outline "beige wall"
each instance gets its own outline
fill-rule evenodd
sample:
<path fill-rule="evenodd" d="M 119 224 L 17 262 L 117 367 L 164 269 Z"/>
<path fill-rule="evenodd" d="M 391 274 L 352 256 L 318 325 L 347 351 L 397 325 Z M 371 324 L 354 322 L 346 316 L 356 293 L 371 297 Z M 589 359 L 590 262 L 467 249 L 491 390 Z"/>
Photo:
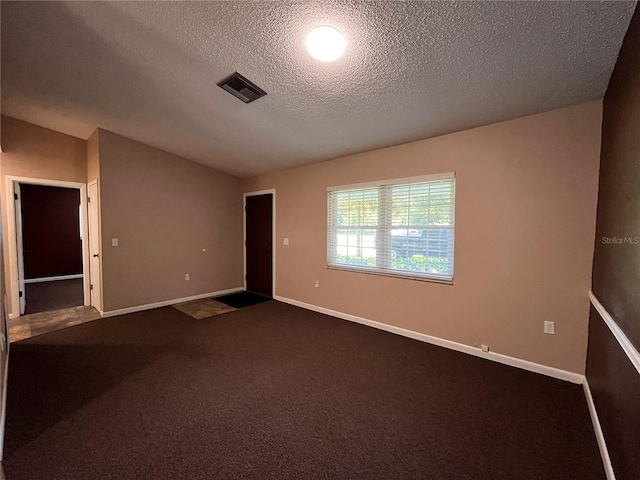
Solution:
<path fill-rule="evenodd" d="M 240 179 L 100 129 L 99 137 L 100 188 L 102 213 L 103 275 L 104 310 L 109 311 L 158 302 L 242 286 L 242 196 Z M 112 238 L 119 238 L 119 247 L 111 247 Z M 186 282 L 184 277 L 188 272 L 192 280 Z"/>
<path fill-rule="evenodd" d="M 79 182 L 83 183 L 99 178 L 102 214 L 103 309 L 109 311 L 242 286 L 242 200 L 240 179 L 99 129 L 86 141 L 7 117 L 2 117 L 2 194 L 5 199 L 5 175 Z M 111 247 L 111 240 L 119 237 L 119 247 Z M 188 283 L 183 279 L 186 272 L 192 277 Z M 3 221 L 3 232 L 7 232 L 5 215 Z M 5 250 L 5 268 L 9 260 Z"/>
<path fill-rule="evenodd" d="M 86 141 L 8 117 L 2 116 L 1 120 L 2 128 L 2 166 L 0 172 L 0 190 L 3 201 L 3 207 L 7 205 L 6 176 L 15 176 L 85 183 L 87 174 L 86 165 Z M 8 248 L 4 248 L 5 279 L 9 279 L 9 257 Z M 4 245 L 8 244 L 7 231 L 7 214 L 2 217 L 2 226 Z M 8 281 L 7 286 L 7 297 L 11 299 L 12 285 Z"/>
<path fill-rule="evenodd" d="M 590 288 L 601 132 L 602 103 L 594 102 L 421 141 L 274 173 L 243 181 L 244 192 L 275 188 L 277 203 L 276 291 L 277 295 L 469 345 L 489 344 L 491 351 L 584 374 L 589 307 L 587 292 Z M 326 269 L 326 187 L 445 172 L 457 172 L 456 207 L 455 274 L 454 286 Z M 556 321 L 556 335 L 543 334 L 543 320 Z M 282 246 L 282 237 L 290 237 L 290 246 Z M 314 288 L 314 279 L 319 279 L 320 288 Z"/>
<path fill-rule="evenodd" d="M 3 169 L 1 173 L 3 177 L 7 175 L 28 177 L 77 182 L 86 182 L 86 141 L 8 117 L 2 115 L 2 129 Z"/>
<path fill-rule="evenodd" d="M 87 141 L 86 164 L 87 174 L 87 182 L 91 182 L 94 180 L 99 179 L 100 175 L 99 162 L 99 130 L 96 130 L 89 138 Z"/>

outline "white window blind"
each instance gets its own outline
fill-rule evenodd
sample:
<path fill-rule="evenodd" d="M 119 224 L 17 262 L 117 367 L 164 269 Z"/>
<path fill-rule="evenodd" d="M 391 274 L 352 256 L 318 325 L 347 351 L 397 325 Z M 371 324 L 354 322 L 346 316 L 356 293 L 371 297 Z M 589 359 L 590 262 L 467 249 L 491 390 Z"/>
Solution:
<path fill-rule="evenodd" d="M 404 277 L 449 282 L 453 281 L 454 261 L 455 194 L 455 175 L 451 173 L 442 175 L 398 181 L 383 182 L 375 185 L 330 188 L 328 192 L 328 266 L 337 268 Z"/>

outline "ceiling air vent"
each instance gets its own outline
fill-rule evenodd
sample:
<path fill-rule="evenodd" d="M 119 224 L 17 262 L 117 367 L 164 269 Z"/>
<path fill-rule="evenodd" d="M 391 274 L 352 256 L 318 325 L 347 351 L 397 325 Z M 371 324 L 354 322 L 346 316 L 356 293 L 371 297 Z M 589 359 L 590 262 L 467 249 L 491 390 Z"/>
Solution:
<path fill-rule="evenodd" d="M 244 102 L 249 103 L 268 94 L 266 92 L 244 77 L 236 72 L 218 84 L 222 88 Z"/>

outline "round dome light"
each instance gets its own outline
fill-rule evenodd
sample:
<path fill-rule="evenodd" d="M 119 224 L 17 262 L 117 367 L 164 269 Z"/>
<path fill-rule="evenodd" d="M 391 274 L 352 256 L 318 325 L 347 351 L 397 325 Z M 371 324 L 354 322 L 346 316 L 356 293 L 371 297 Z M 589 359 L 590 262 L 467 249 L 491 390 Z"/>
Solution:
<path fill-rule="evenodd" d="M 325 25 L 314 28 L 308 35 L 306 41 L 306 45 L 307 49 L 313 58 L 323 62 L 331 62 L 336 60 L 342 56 L 345 50 L 346 45 L 346 41 L 344 37 L 336 28 Z"/>

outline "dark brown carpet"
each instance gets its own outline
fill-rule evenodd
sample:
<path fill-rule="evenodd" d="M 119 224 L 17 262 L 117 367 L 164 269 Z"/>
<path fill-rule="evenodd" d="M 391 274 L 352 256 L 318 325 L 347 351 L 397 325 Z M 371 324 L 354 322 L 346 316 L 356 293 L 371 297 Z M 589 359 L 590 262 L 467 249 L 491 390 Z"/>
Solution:
<path fill-rule="evenodd" d="M 12 344 L 8 400 L 5 463 L 8 480 L 33 479 L 238 479 L 261 478 L 296 479 L 604 479 L 598 449 L 581 387 L 272 301 L 200 321 L 170 307 L 97 321 Z"/>
<path fill-rule="evenodd" d="M 79 306 L 84 304 L 83 283 L 83 279 L 72 279 L 68 280 L 63 280 L 25 284 L 26 305 L 25 314 L 29 314 Z"/>

